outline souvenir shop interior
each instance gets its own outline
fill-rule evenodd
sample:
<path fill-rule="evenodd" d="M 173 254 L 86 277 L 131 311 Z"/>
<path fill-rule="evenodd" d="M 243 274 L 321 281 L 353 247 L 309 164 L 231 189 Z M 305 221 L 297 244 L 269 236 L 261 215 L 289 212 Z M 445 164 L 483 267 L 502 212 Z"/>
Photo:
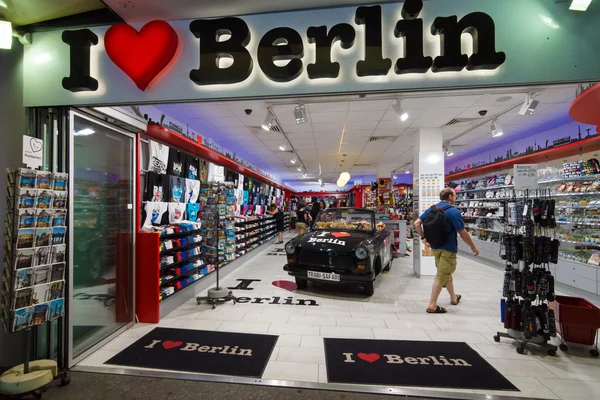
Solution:
<path fill-rule="evenodd" d="M 594 318 L 600 286 L 600 216 L 600 138 L 595 126 L 571 119 L 568 112 L 582 88 L 576 84 L 550 87 L 524 87 L 395 96 L 335 97 L 117 107 L 111 111 L 145 124 L 143 132 L 131 136 L 134 170 L 135 272 L 126 277 L 118 270 L 128 263 L 119 258 L 99 276 L 78 287 L 76 321 L 80 347 L 72 355 L 75 370 L 142 374 L 148 368 L 174 378 L 194 376 L 218 381 L 224 376 L 234 376 L 239 383 L 289 381 L 313 385 L 358 384 L 418 395 L 450 393 L 567 398 L 567 391 L 589 392 L 598 386 Z M 425 269 L 432 250 L 423 246 L 411 226 L 423 211 L 437 202 L 442 187 L 452 187 L 457 194 L 456 204 L 479 251 L 478 258 L 459 238 L 456 286 L 463 300 L 454 308 L 443 294 L 439 301 L 449 312 L 440 316 L 425 314 L 433 278 Z M 442 137 L 444 177 L 440 179 L 425 168 L 414 145 L 424 130 L 433 130 Z M 75 143 L 93 139 L 100 126 L 108 126 L 106 114 L 92 108 L 79 110 L 73 118 L 79 122 Z M 423 372 L 436 365 L 475 366 L 469 373 L 448 371 L 448 378 L 425 383 Z M 308 232 L 299 237 L 294 228 L 301 213 L 308 215 L 317 201 L 320 212 Z M 135 324 L 119 307 L 128 298 L 119 287 L 135 283 Z M 80 182 L 92 180 L 81 156 L 83 171 L 75 169 L 75 205 L 86 191 L 77 189 Z M 411 341 L 415 349 L 393 354 L 395 341 Z M 360 346 L 366 340 L 382 341 L 367 354 Z M 375 281 L 360 280 L 361 268 L 369 272 Z M 88 315 L 104 308 L 106 321 Z M 374 365 L 386 353 L 386 363 L 372 370 L 364 367 Z M 100 329 L 110 318 L 112 336 Z M 120 240 L 105 243 L 120 253 Z M 111 220 L 110 208 L 102 208 L 103 219 Z M 334 359 L 337 351 L 346 355 L 340 364 Z M 356 256 L 359 270 L 347 269 Z M 437 355 L 418 359 L 426 350 Z M 573 322 L 567 314 L 578 309 Z M 394 370 L 402 367 L 402 380 Z"/>

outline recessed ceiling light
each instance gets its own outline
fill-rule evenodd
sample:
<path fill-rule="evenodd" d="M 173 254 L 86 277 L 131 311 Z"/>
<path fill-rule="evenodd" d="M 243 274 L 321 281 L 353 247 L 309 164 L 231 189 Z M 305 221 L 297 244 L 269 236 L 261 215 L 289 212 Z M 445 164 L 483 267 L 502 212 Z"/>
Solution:
<path fill-rule="evenodd" d="M 579 11 L 586 11 L 591 3 L 592 0 L 573 0 L 569 8 L 570 10 Z"/>
<path fill-rule="evenodd" d="M 496 102 L 506 102 L 512 100 L 512 96 L 504 96 L 502 97 L 501 97 L 497 99 L 496 98 Z"/>

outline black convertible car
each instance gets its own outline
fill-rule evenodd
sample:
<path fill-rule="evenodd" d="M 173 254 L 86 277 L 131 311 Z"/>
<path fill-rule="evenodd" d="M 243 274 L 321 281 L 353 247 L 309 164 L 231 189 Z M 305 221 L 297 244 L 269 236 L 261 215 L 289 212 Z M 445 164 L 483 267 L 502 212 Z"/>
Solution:
<path fill-rule="evenodd" d="M 294 276 L 299 289 L 307 288 L 307 280 L 334 283 L 358 283 L 362 285 L 366 294 L 370 296 L 374 294 L 374 281 L 377 275 L 391 267 L 393 258 L 393 232 L 382 223 L 376 223 L 375 213 L 369 209 L 351 208 L 332 208 L 320 212 L 317 217 L 312 231 L 293 239 L 286 243 L 285 247 L 288 262 L 283 269 Z"/>

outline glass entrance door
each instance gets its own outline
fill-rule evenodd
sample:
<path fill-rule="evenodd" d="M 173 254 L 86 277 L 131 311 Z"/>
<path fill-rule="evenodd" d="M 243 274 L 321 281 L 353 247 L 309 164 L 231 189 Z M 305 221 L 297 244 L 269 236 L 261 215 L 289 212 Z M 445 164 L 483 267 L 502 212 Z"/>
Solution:
<path fill-rule="evenodd" d="M 134 320 L 134 212 L 133 208 L 135 183 L 134 166 L 134 136 L 88 116 L 72 111 L 70 141 L 71 182 L 70 187 L 71 194 L 70 275 L 69 347 L 71 365 L 88 354 Z"/>

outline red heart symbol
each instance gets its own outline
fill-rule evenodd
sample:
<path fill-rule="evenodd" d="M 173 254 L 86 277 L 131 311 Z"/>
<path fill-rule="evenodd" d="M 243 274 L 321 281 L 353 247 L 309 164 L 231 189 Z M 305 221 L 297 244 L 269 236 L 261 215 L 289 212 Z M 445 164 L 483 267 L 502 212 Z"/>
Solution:
<path fill-rule="evenodd" d="M 104 40 L 106 51 L 110 59 L 133 80 L 139 89 L 144 91 L 156 76 L 168 65 L 175 55 L 178 45 L 178 36 L 171 26 L 166 22 L 157 20 L 148 23 L 138 32 L 128 24 L 120 24 L 114 25 L 107 30 Z"/>
<path fill-rule="evenodd" d="M 277 287 L 282 288 L 289 291 L 294 291 L 298 288 L 295 282 L 283 280 L 278 280 L 280 281 L 273 281 L 272 284 L 273 285 Z"/>
<path fill-rule="evenodd" d="M 349 233 L 345 232 L 333 232 L 332 235 L 337 238 L 341 237 L 345 237 L 352 236 Z"/>
<path fill-rule="evenodd" d="M 179 347 L 184 343 L 181 341 L 166 341 L 162 343 L 163 348 L 167 350 L 170 349 L 178 347 Z"/>
<path fill-rule="evenodd" d="M 359 358 L 370 363 L 374 363 L 376 361 L 380 359 L 380 355 L 375 353 L 365 354 L 367 353 L 359 353 L 357 354 L 358 358 Z"/>

